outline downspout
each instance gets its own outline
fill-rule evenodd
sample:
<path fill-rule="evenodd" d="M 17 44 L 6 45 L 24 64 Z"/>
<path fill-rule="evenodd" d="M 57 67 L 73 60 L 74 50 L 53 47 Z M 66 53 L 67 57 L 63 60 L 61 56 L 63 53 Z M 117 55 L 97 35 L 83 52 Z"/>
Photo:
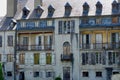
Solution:
<path fill-rule="evenodd" d="M 15 39 L 14 52 L 14 80 L 16 80 L 16 70 L 17 72 L 16 65 L 16 59 L 17 61 L 16 57 L 17 47 L 17 27 L 15 30 Z"/>

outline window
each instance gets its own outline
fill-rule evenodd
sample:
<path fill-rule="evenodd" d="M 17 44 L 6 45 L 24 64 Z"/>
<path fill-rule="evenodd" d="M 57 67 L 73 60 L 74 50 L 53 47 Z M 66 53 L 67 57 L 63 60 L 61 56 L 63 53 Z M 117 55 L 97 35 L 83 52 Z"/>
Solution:
<path fill-rule="evenodd" d="M 35 27 L 35 23 L 33 22 L 26 22 L 26 27 L 30 29 L 31 28 L 32 30 L 32 27 Z"/>
<path fill-rule="evenodd" d="M 89 73 L 87 72 L 82 72 L 82 76 L 85 77 L 89 77 Z"/>
<path fill-rule="evenodd" d="M 120 56 L 119 52 L 108 52 L 108 64 L 110 65 L 115 64 L 119 64 L 120 62 L 119 58 L 120 60 Z"/>
<path fill-rule="evenodd" d="M 2 36 L 0 36 L 0 47 L 2 47 Z"/>
<path fill-rule="evenodd" d="M 44 11 L 40 5 L 39 4 L 35 10 L 36 12 L 36 17 L 40 17 L 43 12 Z"/>
<path fill-rule="evenodd" d="M 82 65 L 84 65 L 88 64 L 88 53 L 82 53 Z"/>
<path fill-rule="evenodd" d="M 49 45 L 52 46 L 53 40 L 53 36 L 51 34 L 49 37 Z"/>
<path fill-rule="evenodd" d="M 97 18 L 96 20 L 96 24 L 101 24 L 101 18 Z"/>
<path fill-rule="evenodd" d="M 59 34 L 69 34 L 75 31 L 74 27 L 75 29 L 75 21 L 73 20 L 69 20 L 67 21 L 59 21 L 58 26 L 59 26 L 58 31 Z"/>
<path fill-rule="evenodd" d="M 29 8 L 25 7 L 23 9 L 23 13 L 22 17 L 25 18 L 27 17 L 30 11 Z"/>
<path fill-rule="evenodd" d="M 82 37 L 82 44 L 83 42 L 82 46 L 83 48 L 88 49 L 90 48 L 91 39 L 91 35 L 89 34 L 83 34 Z"/>
<path fill-rule="evenodd" d="M 70 54 L 70 43 L 68 42 L 64 42 L 63 47 L 63 54 Z"/>
<path fill-rule="evenodd" d="M 113 75 L 118 74 L 120 73 L 116 71 L 117 72 L 113 72 Z"/>
<path fill-rule="evenodd" d="M 39 27 L 43 27 L 41 28 L 47 27 L 47 21 L 43 20 L 42 19 L 39 23 Z"/>
<path fill-rule="evenodd" d="M 102 4 L 98 1 L 96 5 L 96 14 L 99 15 L 102 13 Z"/>
<path fill-rule="evenodd" d="M 88 24 L 89 23 L 89 19 L 84 19 L 86 18 L 82 19 L 82 24 Z"/>
<path fill-rule="evenodd" d="M 11 35 L 9 35 L 7 41 L 8 39 L 7 43 L 8 41 L 8 46 L 13 46 L 13 36 Z"/>
<path fill-rule="evenodd" d="M 103 43 L 102 35 L 103 34 L 95 34 L 95 44 L 94 48 L 98 49 L 102 49 L 102 44 L 103 46 L 102 41 Z"/>
<path fill-rule="evenodd" d="M 83 5 L 83 14 L 84 16 L 88 15 L 89 10 L 89 6 L 87 2 L 86 1 Z"/>
<path fill-rule="evenodd" d="M 112 23 L 118 23 L 118 17 L 112 17 Z"/>
<path fill-rule="evenodd" d="M 19 56 L 19 62 L 20 64 L 24 64 L 25 62 L 25 54 L 23 53 L 22 52 Z"/>
<path fill-rule="evenodd" d="M 8 71 L 7 74 L 8 77 L 11 77 L 12 76 L 12 72 L 10 71 Z"/>
<path fill-rule="evenodd" d="M 95 53 L 90 53 L 91 61 L 90 60 L 89 64 L 94 65 L 95 65 Z"/>
<path fill-rule="evenodd" d="M 118 43 L 119 41 L 119 33 L 115 32 L 117 33 L 111 33 L 111 42 L 114 43 Z"/>
<path fill-rule="evenodd" d="M 41 46 L 42 46 L 42 41 L 40 40 L 42 40 L 40 35 L 38 38 L 38 45 Z"/>
<path fill-rule="evenodd" d="M 48 20 L 47 22 L 47 26 L 53 26 L 53 21 L 52 20 Z"/>
<path fill-rule="evenodd" d="M 55 10 L 51 4 L 48 8 L 48 17 L 52 17 Z"/>
<path fill-rule="evenodd" d="M 40 53 L 40 63 L 41 65 L 45 65 L 46 63 L 46 54 L 44 53 Z"/>
<path fill-rule="evenodd" d="M 0 54 L 0 62 L 2 59 L 2 54 Z"/>
<path fill-rule="evenodd" d="M 51 53 L 46 53 L 46 64 L 52 64 L 52 57 Z"/>
<path fill-rule="evenodd" d="M 53 72 L 52 71 L 48 71 L 47 73 L 46 71 L 46 76 L 47 78 L 52 77 L 53 77 Z"/>
<path fill-rule="evenodd" d="M 34 72 L 34 77 L 39 77 L 39 72 Z"/>
<path fill-rule="evenodd" d="M 101 59 L 102 61 L 101 57 L 102 59 L 102 54 L 100 52 L 96 52 L 95 55 L 96 64 L 101 64 L 102 63 Z"/>
<path fill-rule="evenodd" d="M 23 48 L 26 50 L 28 50 L 29 38 L 27 37 L 23 37 L 23 46 L 24 44 Z"/>
<path fill-rule="evenodd" d="M 44 36 L 44 48 L 47 49 L 48 49 L 48 36 Z"/>
<path fill-rule="evenodd" d="M 111 33 L 111 46 L 108 47 L 115 49 L 113 48 L 119 48 L 119 43 L 118 45 L 119 41 L 119 33 L 117 32 L 115 33 Z"/>
<path fill-rule="evenodd" d="M 118 11 L 119 7 L 119 4 L 115 1 L 117 0 L 114 0 L 112 4 L 112 13 L 114 14 L 118 13 L 119 9 Z"/>
<path fill-rule="evenodd" d="M 34 64 L 39 64 L 39 53 L 35 53 L 34 56 Z"/>
<path fill-rule="evenodd" d="M 65 15 L 64 13 L 65 16 L 69 16 L 71 12 L 72 8 L 70 4 L 67 2 L 65 5 Z"/>
<path fill-rule="evenodd" d="M 13 60 L 13 54 L 7 54 L 7 62 L 12 62 Z"/>
<path fill-rule="evenodd" d="M 104 65 L 106 62 L 106 57 L 104 56 L 107 56 L 103 53 L 99 52 L 88 52 L 90 53 L 86 52 L 84 53 L 82 53 L 82 65 L 86 65 L 87 64 L 91 65 L 102 64 Z"/>
<path fill-rule="evenodd" d="M 111 24 L 111 18 L 103 18 L 102 20 L 102 24 Z"/>
<path fill-rule="evenodd" d="M 102 77 L 102 72 L 96 72 L 96 77 Z"/>
<path fill-rule="evenodd" d="M 58 30 L 59 32 L 57 33 L 62 34 L 62 30 L 63 32 L 62 27 L 62 21 L 59 21 L 58 25 L 59 23 L 58 27 L 59 26 Z"/>

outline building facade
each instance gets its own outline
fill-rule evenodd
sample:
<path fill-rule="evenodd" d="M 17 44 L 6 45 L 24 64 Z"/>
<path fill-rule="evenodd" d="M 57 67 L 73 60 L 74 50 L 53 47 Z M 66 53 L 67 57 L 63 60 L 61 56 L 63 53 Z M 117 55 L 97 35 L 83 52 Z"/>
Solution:
<path fill-rule="evenodd" d="M 80 0 L 59 0 L 59 2 L 56 0 L 23 0 L 19 0 L 15 2 L 17 0 L 12 0 L 9 2 L 14 6 L 8 5 L 8 11 L 6 17 L 1 21 L 0 36 L 0 44 L 1 62 L 3 62 L 4 75 L 7 80 L 14 80 L 15 78 L 18 80 L 53 80 L 57 77 L 61 77 L 64 80 L 111 80 L 112 75 L 120 73 L 120 27 L 119 29 L 120 23 L 120 16 L 119 18 L 120 13 L 119 6 L 120 1 L 109 1 L 111 0 L 106 1 L 102 0 L 100 1 L 92 0 L 88 1 Z"/>

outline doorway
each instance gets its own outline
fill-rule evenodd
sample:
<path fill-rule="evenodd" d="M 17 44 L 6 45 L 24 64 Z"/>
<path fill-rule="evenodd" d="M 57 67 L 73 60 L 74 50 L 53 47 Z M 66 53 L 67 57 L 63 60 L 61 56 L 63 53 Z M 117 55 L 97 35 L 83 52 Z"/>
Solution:
<path fill-rule="evenodd" d="M 70 67 L 63 67 L 63 80 L 70 80 Z"/>

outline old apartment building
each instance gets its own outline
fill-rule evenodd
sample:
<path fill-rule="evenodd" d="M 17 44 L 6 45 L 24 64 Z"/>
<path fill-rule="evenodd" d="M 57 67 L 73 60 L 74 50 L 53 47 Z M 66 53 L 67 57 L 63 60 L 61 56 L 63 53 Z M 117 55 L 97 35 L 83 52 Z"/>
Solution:
<path fill-rule="evenodd" d="M 3 19 L 0 24 L 0 59 L 3 64 L 4 75 L 7 80 L 14 80 L 14 75 L 17 80 L 53 80 L 58 76 L 62 78 L 62 80 L 111 80 L 112 75 L 120 73 L 120 15 L 120 0 L 117 1 L 115 0 L 76 0 L 22 0 L 7 0 L 7 14 Z"/>

